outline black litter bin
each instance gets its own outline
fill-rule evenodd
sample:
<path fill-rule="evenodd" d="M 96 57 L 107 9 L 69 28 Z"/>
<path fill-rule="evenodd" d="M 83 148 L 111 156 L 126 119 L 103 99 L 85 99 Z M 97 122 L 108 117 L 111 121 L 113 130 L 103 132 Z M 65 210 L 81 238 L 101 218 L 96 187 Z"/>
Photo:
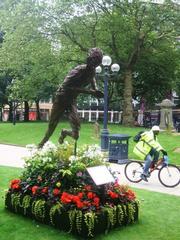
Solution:
<path fill-rule="evenodd" d="M 110 134 L 109 137 L 109 162 L 117 163 L 121 163 L 120 164 L 128 162 L 128 144 L 130 136 L 126 134 Z"/>
<path fill-rule="evenodd" d="M 179 121 L 176 122 L 175 127 L 177 132 L 180 132 L 180 123 L 180 119 L 178 119 Z"/>

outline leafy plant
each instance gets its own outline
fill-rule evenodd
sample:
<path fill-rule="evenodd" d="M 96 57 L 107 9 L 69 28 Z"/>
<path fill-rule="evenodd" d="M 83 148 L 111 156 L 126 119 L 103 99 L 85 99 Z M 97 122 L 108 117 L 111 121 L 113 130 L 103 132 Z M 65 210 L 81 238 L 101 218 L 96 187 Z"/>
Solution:
<path fill-rule="evenodd" d="M 136 209 L 134 205 L 136 198 L 134 192 L 124 185 L 119 185 L 117 181 L 108 184 L 97 186 L 90 177 L 86 168 L 91 166 L 106 165 L 105 157 L 97 146 L 87 146 L 78 150 L 76 156 L 72 155 L 72 146 L 66 142 L 64 146 L 58 147 L 49 142 L 40 150 L 34 146 L 30 146 L 31 156 L 26 159 L 26 167 L 20 179 L 15 179 L 11 181 L 10 188 L 6 196 L 11 196 L 11 206 L 17 213 L 20 209 L 23 215 L 29 215 L 26 213 L 30 210 L 35 219 L 43 222 L 48 221 L 53 225 L 57 225 L 57 221 L 56 216 L 60 216 L 66 213 L 69 220 L 69 232 L 75 231 L 81 235 L 83 226 L 87 226 L 87 236 L 92 237 L 95 230 L 95 226 L 98 221 L 98 214 L 105 214 L 107 221 L 106 231 L 114 227 L 118 224 L 122 225 L 124 218 L 128 218 L 127 223 L 134 222 Z M 62 149 L 64 149 L 64 154 Z"/>
<path fill-rule="evenodd" d="M 84 220 L 88 229 L 88 236 L 93 237 L 93 233 L 95 222 L 97 218 L 96 214 L 93 212 L 89 212 L 84 215 Z"/>

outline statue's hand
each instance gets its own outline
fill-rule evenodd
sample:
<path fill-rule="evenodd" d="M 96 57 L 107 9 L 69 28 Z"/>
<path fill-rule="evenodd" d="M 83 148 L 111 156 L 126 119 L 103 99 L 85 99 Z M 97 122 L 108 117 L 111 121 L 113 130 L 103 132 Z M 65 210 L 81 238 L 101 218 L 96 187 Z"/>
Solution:
<path fill-rule="evenodd" d="M 104 96 L 103 92 L 99 91 L 101 90 L 96 90 L 93 95 L 94 97 L 99 98 L 103 98 Z"/>

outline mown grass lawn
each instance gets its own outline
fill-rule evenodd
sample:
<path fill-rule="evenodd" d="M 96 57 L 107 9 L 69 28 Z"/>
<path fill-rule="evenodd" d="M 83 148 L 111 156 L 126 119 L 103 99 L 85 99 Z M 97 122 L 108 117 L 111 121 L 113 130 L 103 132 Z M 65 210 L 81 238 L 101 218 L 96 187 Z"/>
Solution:
<path fill-rule="evenodd" d="M 134 189 L 138 198 L 140 202 L 140 208 L 139 221 L 132 225 L 111 231 L 107 236 L 103 234 L 94 238 L 97 240 L 114 240 L 118 239 L 123 240 L 170 240 L 176 240 L 180 239 L 180 230 L 179 232 L 180 220 L 179 216 L 180 208 L 180 197 L 175 196 L 147 191 Z M 70 235 L 72 234 L 65 233 L 53 228 L 53 227 L 41 224 L 31 219 L 26 218 L 22 216 L 17 215 L 8 211 L 4 207 L 4 198 L 5 192 L 8 187 L 10 180 L 14 178 L 18 178 L 20 175 L 22 170 L 17 168 L 4 167 L 0 167 L 0 239 L 3 240 L 35 240 L 33 239 L 42 240 L 70 240 L 81 239 Z"/>
<path fill-rule="evenodd" d="M 33 143 L 38 144 L 44 135 L 48 125 L 48 123 L 40 122 L 31 122 L 29 123 L 17 123 L 15 126 L 11 123 L 0 123 L 0 143 L 17 144 L 15 145 L 25 146 Z M 161 132 L 158 137 L 161 145 L 165 148 L 168 153 L 172 163 L 176 163 L 176 164 L 180 165 L 180 152 L 178 153 L 174 152 L 174 149 L 180 147 L 180 135 L 175 135 L 171 133 L 167 132 Z M 94 124 L 90 123 L 82 123 L 81 126 L 80 137 L 78 141 L 78 145 L 87 144 L 100 144 L 100 139 L 96 137 L 94 128 Z M 132 128 L 128 127 L 124 127 L 118 124 L 109 124 L 108 126 L 110 134 L 111 133 L 127 134 L 130 136 L 135 136 L 138 132 L 146 129 L 134 127 Z M 55 143 L 57 143 L 60 132 L 62 128 L 69 128 L 69 124 L 67 122 L 63 122 L 59 124 L 50 140 Z M 129 143 L 129 158 L 137 158 L 132 151 L 135 143 L 133 141 L 131 137 Z M 72 138 L 67 138 L 67 140 L 73 142 Z"/>

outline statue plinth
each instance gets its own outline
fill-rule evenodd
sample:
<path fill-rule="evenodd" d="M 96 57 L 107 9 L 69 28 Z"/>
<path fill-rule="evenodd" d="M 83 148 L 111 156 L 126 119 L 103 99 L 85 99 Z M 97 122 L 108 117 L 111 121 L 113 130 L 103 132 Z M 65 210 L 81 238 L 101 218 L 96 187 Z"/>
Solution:
<path fill-rule="evenodd" d="M 164 99 L 161 103 L 157 104 L 161 109 L 160 110 L 160 129 L 165 130 L 169 130 L 169 129 L 173 130 L 174 128 L 172 114 L 172 109 L 174 105 L 175 107 L 175 105 L 172 101 L 168 99 Z"/>

